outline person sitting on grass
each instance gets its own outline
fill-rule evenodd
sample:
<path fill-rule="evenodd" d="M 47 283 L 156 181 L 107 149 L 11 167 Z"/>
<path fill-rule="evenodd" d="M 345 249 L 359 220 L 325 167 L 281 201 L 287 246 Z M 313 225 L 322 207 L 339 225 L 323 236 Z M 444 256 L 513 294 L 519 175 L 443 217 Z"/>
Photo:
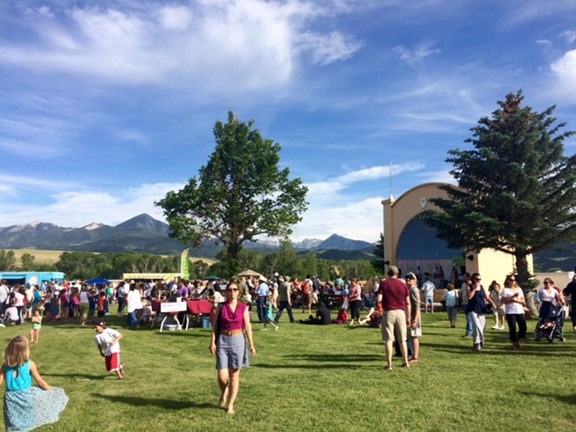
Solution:
<path fill-rule="evenodd" d="M 2 325 L 6 326 L 9 325 L 14 326 L 20 323 L 20 319 L 17 307 L 15 306 L 13 302 L 11 302 L 8 308 L 5 310 L 2 322 Z"/>
<path fill-rule="evenodd" d="M 371 318 L 374 314 L 376 311 L 377 313 L 376 308 L 372 307 L 369 311 L 366 317 L 359 321 L 359 324 L 362 325 L 368 324 L 371 322 Z"/>
<path fill-rule="evenodd" d="M 316 317 L 310 315 L 308 320 L 300 320 L 299 322 L 302 324 L 323 325 L 327 325 L 331 324 L 331 315 L 330 311 L 323 302 L 319 302 L 318 309 L 316 313 Z"/>

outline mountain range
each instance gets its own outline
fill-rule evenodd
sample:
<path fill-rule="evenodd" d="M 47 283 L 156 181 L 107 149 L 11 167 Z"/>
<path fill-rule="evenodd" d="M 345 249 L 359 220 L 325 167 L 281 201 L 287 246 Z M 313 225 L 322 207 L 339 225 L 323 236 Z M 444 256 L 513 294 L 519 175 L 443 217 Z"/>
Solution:
<path fill-rule="evenodd" d="M 172 254 L 180 252 L 187 246 L 169 237 L 169 225 L 157 220 L 144 213 L 114 226 L 110 226 L 99 223 L 93 223 L 80 228 L 65 228 L 49 223 L 37 222 L 0 228 L 0 249 L 31 249 L 99 252 L 112 252 L 133 251 L 157 254 Z M 375 245 L 364 241 L 348 239 L 334 234 L 324 240 L 308 239 L 292 244 L 296 250 L 333 251 L 347 251 L 345 255 L 354 256 L 358 255 L 356 259 L 369 257 Z M 217 240 L 206 241 L 200 248 L 191 248 L 191 255 L 213 259 L 222 247 Z M 259 241 L 245 245 L 253 249 L 272 250 L 277 248 L 279 242 Z"/>

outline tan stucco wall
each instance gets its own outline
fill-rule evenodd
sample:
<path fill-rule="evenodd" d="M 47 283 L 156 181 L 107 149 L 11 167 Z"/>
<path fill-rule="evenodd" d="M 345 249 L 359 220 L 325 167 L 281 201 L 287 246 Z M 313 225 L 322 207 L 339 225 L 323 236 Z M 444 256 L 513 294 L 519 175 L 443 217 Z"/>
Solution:
<path fill-rule="evenodd" d="M 555 286 L 561 289 L 564 289 L 572 279 L 574 276 L 574 272 L 548 272 L 536 273 L 534 276 L 539 283 L 538 288 L 543 287 L 543 282 L 545 278 L 549 278 L 553 281 Z"/>
<path fill-rule="evenodd" d="M 407 224 L 417 215 L 428 210 L 439 210 L 429 201 L 433 198 L 447 198 L 447 193 L 439 188 L 443 183 L 426 183 L 411 189 L 406 192 L 396 200 L 390 199 L 382 201 L 384 217 L 384 260 L 396 265 L 397 261 L 397 250 L 400 239 Z M 505 277 L 514 271 L 514 259 L 512 255 L 490 249 L 483 249 L 480 254 L 472 253 L 467 253 L 472 259 L 465 258 L 467 272 L 471 273 L 476 272 L 480 273 L 483 279 L 483 285 L 487 286 L 494 280 L 502 284 Z M 528 256 L 529 272 L 533 271 L 532 256 Z M 449 268 L 445 268 L 445 272 L 449 272 Z"/>
<path fill-rule="evenodd" d="M 502 286 L 507 275 L 513 273 L 515 268 L 514 264 L 515 260 L 513 255 L 493 250 L 494 249 L 483 249 L 480 254 L 474 254 L 475 258 L 470 264 L 467 264 L 467 271 L 480 273 L 482 277 L 482 284 L 487 288 L 494 279 Z M 528 256 L 528 261 L 529 271 L 532 272 L 532 256 Z"/>

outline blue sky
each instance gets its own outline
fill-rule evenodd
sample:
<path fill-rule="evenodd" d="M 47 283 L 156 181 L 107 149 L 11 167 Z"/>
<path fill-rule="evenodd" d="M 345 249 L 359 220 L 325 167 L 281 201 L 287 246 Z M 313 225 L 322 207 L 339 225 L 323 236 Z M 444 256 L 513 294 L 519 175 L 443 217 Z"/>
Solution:
<path fill-rule="evenodd" d="M 526 103 L 539 111 L 557 104 L 556 117 L 576 129 L 576 0 L 332 0 L 314 1 L 212 0 L 168 1 L 127 0 L 86 2 L 64 0 L 0 2 L 0 227 L 39 221 L 77 228 L 97 221 L 113 225 L 144 212 L 162 220 L 161 210 L 152 204 L 171 190 L 178 190 L 205 164 L 214 147 L 212 128 L 217 120 L 225 121 L 230 109 L 243 121 L 252 119 L 262 135 L 282 144 L 281 163 L 309 187 L 309 210 L 294 231 L 293 239 L 326 238 L 332 233 L 375 242 L 383 228 L 381 200 L 428 181 L 450 181 L 447 150 L 466 147 L 465 140 L 480 117 L 490 115 L 507 93 L 523 89 Z M 566 141 L 566 154 L 576 153 L 576 140 Z"/>

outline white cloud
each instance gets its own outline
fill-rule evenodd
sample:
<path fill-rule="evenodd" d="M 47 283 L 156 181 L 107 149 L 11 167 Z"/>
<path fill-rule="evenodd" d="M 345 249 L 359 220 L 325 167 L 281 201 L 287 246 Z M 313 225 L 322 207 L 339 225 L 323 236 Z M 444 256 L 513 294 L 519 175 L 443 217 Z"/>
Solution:
<path fill-rule="evenodd" d="M 49 6 L 44 5 L 35 9 L 29 9 L 28 8 L 27 13 L 32 14 L 38 14 L 38 15 L 52 18 L 54 16 Z"/>
<path fill-rule="evenodd" d="M 18 40 L 0 45 L 0 62 L 34 70 L 53 71 L 90 76 L 120 84 L 134 85 L 144 83 L 175 86 L 185 85 L 196 90 L 225 92 L 235 90 L 268 89 L 288 82 L 300 53 L 308 52 L 315 63 L 324 64 L 346 59 L 359 49 L 361 44 L 341 32 L 313 33 L 308 30 L 308 21 L 335 13 L 327 4 L 324 8 L 310 2 L 291 0 L 284 2 L 270 2 L 262 0 L 199 1 L 191 5 L 159 5 L 150 1 L 130 9 L 121 9 L 121 5 L 115 4 L 107 8 L 85 7 L 57 10 L 37 10 L 26 24 L 26 29 L 41 42 L 40 46 Z"/>
<path fill-rule="evenodd" d="M 347 36 L 335 31 L 325 35 L 308 32 L 299 36 L 300 45 L 300 49 L 305 52 L 310 52 L 314 63 L 325 65 L 338 61 L 344 60 L 350 57 L 361 48 L 362 44 L 354 39 Z"/>
<path fill-rule="evenodd" d="M 433 55 L 441 53 L 441 49 L 433 49 L 426 46 L 416 47 L 418 48 L 410 49 L 406 48 L 400 45 L 393 47 L 393 52 L 398 55 L 401 61 L 406 64 L 412 66 L 420 62 L 424 59 Z"/>
<path fill-rule="evenodd" d="M 420 178 L 422 183 L 446 183 L 455 184 L 457 183 L 453 176 L 449 173 L 449 169 L 444 170 L 428 171 L 417 173 L 416 177 Z"/>
<path fill-rule="evenodd" d="M 560 94 L 568 95 L 576 98 L 576 50 L 572 50 L 567 52 L 560 58 L 551 65 L 551 69 L 555 76 L 557 81 L 556 84 L 557 92 Z"/>
<path fill-rule="evenodd" d="M 64 154 L 69 146 L 65 140 L 73 134 L 73 127 L 67 121 L 56 118 L 51 118 L 40 115 L 36 116 L 30 114 L 27 116 L 12 116 L 8 114 L 0 119 L 0 128 L 2 132 L 0 135 L 0 150 L 4 152 L 24 156 L 38 158 L 52 158 Z"/>
<path fill-rule="evenodd" d="M 0 184 L 6 185 L 10 185 L 14 188 L 17 187 L 24 190 L 30 188 L 46 190 L 57 190 L 72 187 L 74 183 L 63 182 L 59 182 L 44 178 L 37 178 L 27 175 L 23 176 L 2 174 L 0 172 Z"/>
<path fill-rule="evenodd" d="M 334 199 L 334 195 L 342 191 L 347 187 L 359 182 L 376 180 L 389 177 L 391 172 L 393 177 L 406 172 L 418 171 L 425 166 L 419 162 L 410 162 L 402 164 L 394 164 L 390 166 L 379 166 L 351 171 L 341 176 L 335 177 L 324 181 L 311 183 L 307 184 L 311 201 L 320 202 L 329 202 Z"/>
<path fill-rule="evenodd" d="M 81 227 L 94 222 L 115 225 L 139 214 L 146 213 L 159 220 L 164 220 L 161 208 L 154 206 L 154 202 L 163 198 L 168 191 L 179 190 L 184 186 L 180 183 L 159 183 L 147 184 L 114 192 L 105 192 L 87 188 L 85 185 L 77 185 L 60 182 L 52 182 L 39 178 L 0 175 L 0 184 L 5 185 L 0 190 L 0 203 L 4 211 L 0 215 L 0 227 L 39 221 L 52 223 L 66 227 Z M 295 227 L 294 240 L 300 240 L 306 237 L 318 237 L 325 238 L 334 233 L 357 239 L 376 241 L 382 228 L 381 204 L 383 197 L 374 197 L 359 199 L 345 193 L 346 188 L 360 182 L 369 182 L 388 177 L 391 169 L 394 176 L 423 169 L 423 164 L 416 162 L 383 167 L 379 166 L 352 171 L 327 181 L 308 184 L 310 208 L 304 216 L 302 223 Z M 22 205 L 10 198 L 27 190 L 36 190 L 53 202 L 47 204 L 39 205 L 28 204 Z"/>
<path fill-rule="evenodd" d="M 183 184 L 167 183 L 146 184 L 136 187 L 116 192 L 104 192 L 87 189 L 82 185 L 73 185 L 47 181 L 27 177 L 15 178 L 17 177 L 0 176 L 0 180 L 15 185 L 11 188 L 21 190 L 34 188 L 45 191 L 52 191 L 43 195 L 53 202 L 44 205 L 32 204 L 21 205 L 15 200 L 11 200 L 9 195 L 3 203 L 0 193 L 0 202 L 4 211 L 0 215 L 0 226 L 18 225 L 35 221 L 49 222 L 66 227 L 80 227 L 95 222 L 99 222 L 113 226 L 139 214 L 146 213 L 159 220 L 164 220 L 161 208 L 155 206 L 154 202 L 163 198 L 170 190 L 178 190 L 182 188 Z M 14 190 L 9 190 L 6 195 L 14 194 Z M 22 182 L 24 186 L 17 184 L 18 180 Z"/>
<path fill-rule="evenodd" d="M 192 11 L 188 8 L 179 4 L 178 6 L 169 6 L 163 7 L 158 11 L 160 22 L 165 29 L 176 31 L 183 31 L 189 28 L 193 18 Z"/>
<path fill-rule="evenodd" d="M 390 166 L 378 166 L 356 170 L 350 170 L 345 174 L 325 181 L 306 184 L 309 188 L 309 193 L 307 198 L 310 203 L 310 207 L 304 216 L 303 221 L 294 228 L 294 241 L 312 237 L 324 239 L 335 233 L 351 238 L 373 242 L 378 240 L 379 234 L 382 230 L 382 209 L 381 202 L 383 197 L 379 196 L 359 199 L 351 193 L 347 194 L 346 189 L 359 182 L 372 182 L 383 179 L 388 179 L 391 171 L 393 176 L 416 172 L 425 167 L 421 162 L 410 162 L 402 164 L 394 164 Z"/>
<path fill-rule="evenodd" d="M 572 30 L 568 30 L 561 33 L 560 32 L 560 37 L 561 37 L 568 43 L 572 43 L 576 41 L 576 31 Z"/>
<path fill-rule="evenodd" d="M 381 202 L 384 197 L 372 197 L 364 200 L 355 200 L 351 199 L 333 202 L 331 207 L 319 207 L 311 208 L 305 215 L 302 222 L 295 227 L 292 239 L 297 242 L 307 238 L 325 239 L 335 233 L 352 239 L 376 242 L 383 229 L 383 212 Z"/>

